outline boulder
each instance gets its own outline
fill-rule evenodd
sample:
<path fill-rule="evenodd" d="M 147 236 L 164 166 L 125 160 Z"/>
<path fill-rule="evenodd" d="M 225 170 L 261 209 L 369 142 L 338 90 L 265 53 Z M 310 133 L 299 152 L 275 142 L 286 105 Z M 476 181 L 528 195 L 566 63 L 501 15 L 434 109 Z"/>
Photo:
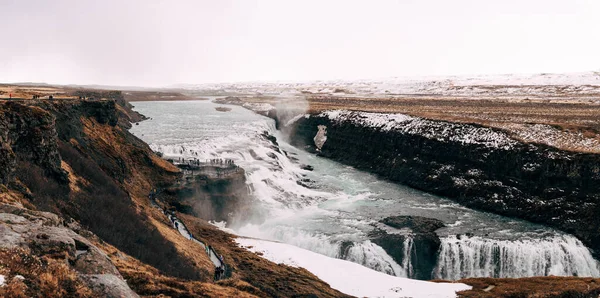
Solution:
<path fill-rule="evenodd" d="M 93 274 L 89 275 L 83 275 L 82 278 L 87 285 L 94 293 L 99 295 L 99 297 L 116 298 L 130 298 L 139 297 L 127 284 L 124 280 L 114 275 L 108 274 Z"/>
<path fill-rule="evenodd" d="M 71 266 L 99 297 L 138 297 L 135 293 L 128 287 L 117 269 L 106 254 L 87 239 L 66 226 L 64 222 L 57 215 L 46 212 L 35 211 L 5 204 L 0 204 L 0 248 L 11 249 L 23 248 L 28 249 L 34 254 L 64 261 Z M 82 230 L 78 223 L 72 222 L 68 225 Z"/>

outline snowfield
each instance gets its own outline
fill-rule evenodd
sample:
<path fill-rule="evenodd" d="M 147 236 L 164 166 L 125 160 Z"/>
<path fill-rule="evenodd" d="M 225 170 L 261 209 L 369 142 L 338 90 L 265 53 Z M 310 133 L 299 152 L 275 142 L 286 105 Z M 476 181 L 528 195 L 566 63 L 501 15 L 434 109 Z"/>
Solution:
<path fill-rule="evenodd" d="M 376 271 L 355 263 L 329 257 L 287 244 L 255 239 L 243 238 L 236 238 L 237 243 L 250 251 L 262 253 L 262 257 L 276 263 L 281 263 L 295 267 L 303 267 L 327 283 L 333 288 L 347 294 L 359 297 L 429 297 L 433 298 L 456 297 L 456 292 L 471 289 L 468 285 L 460 283 L 436 283 L 392 276 Z"/>

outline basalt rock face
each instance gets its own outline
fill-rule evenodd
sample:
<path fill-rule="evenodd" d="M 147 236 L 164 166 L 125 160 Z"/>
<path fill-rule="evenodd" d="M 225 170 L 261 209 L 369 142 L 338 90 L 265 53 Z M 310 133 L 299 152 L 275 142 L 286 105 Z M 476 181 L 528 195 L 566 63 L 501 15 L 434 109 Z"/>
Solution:
<path fill-rule="evenodd" d="M 380 246 L 399 264 L 406 264 L 410 277 L 423 280 L 428 280 L 432 278 L 432 273 L 435 267 L 437 259 L 437 255 L 441 242 L 435 231 L 444 226 L 443 222 L 434 219 L 416 216 L 395 216 L 382 219 L 380 222 L 394 229 L 383 229 L 379 228 L 372 231 L 369 235 L 372 241 Z M 410 264 L 407 260 L 411 260 Z"/>
<path fill-rule="evenodd" d="M 177 207 L 180 212 L 191 214 L 206 220 L 225 221 L 230 223 L 239 217 L 242 217 L 244 212 L 250 205 L 248 201 L 249 197 L 248 188 L 246 184 L 245 171 L 233 164 L 226 165 L 218 164 L 206 164 L 199 166 L 190 167 L 183 166 L 187 173 L 184 177 L 185 181 L 181 182 L 179 186 L 166 189 L 166 193 L 171 196 L 170 204 Z"/>
<path fill-rule="evenodd" d="M 7 102 L 0 111 L 0 183 L 7 184 L 13 181 L 15 168 L 18 161 L 25 160 L 41 167 L 46 173 L 63 180 L 67 177 L 61 168 L 60 156 L 58 152 L 57 139 L 58 135 L 55 126 L 55 117 L 50 113 L 38 107 L 28 106 L 13 102 Z"/>
<path fill-rule="evenodd" d="M 85 101 L 51 102 L 40 102 L 35 105 L 12 102 L 5 103 L 0 110 L 0 183 L 7 184 L 13 181 L 15 168 L 18 162 L 25 161 L 39 166 L 46 174 L 65 182 L 67 175 L 61 167 L 61 157 L 59 151 L 59 140 L 69 140 L 82 134 L 79 118 L 94 118 L 98 123 L 115 126 L 118 120 L 114 101 Z"/>
<path fill-rule="evenodd" d="M 96 103 L 103 102 L 98 99 L 109 99 L 113 100 L 116 104 L 116 113 L 112 113 L 116 116 L 113 121 L 118 121 L 119 125 L 126 128 L 131 128 L 131 123 L 138 122 L 146 119 L 146 117 L 133 110 L 133 106 L 128 102 L 126 101 L 124 96 L 122 92 L 116 90 L 112 91 L 88 90 L 80 90 L 73 93 L 73 95 L 78 96 L 88 99 L 90 99 L 86 102 L 94 102 Z"/>
<path fill-rule="evenodd" d="M 396 120 L 374 121 L 369 120 L 370 114 L 353 112 L 340 115 L 319 114 L 301 118 L 296 122 L 291 135 L 291 143 L 329 158 L 421 190 L 448 197 L 466 206 L 548 225 L 573 234 L 594 250 L 597 257 L 600 252 L 600 204 L 600 155 L 564 151 L 548 146 L 520 142 L 501 131 L 476 125 L 444 122 L 411 117 Z M 318 151 L 313 141 L 319 130 L 319 126 L 326 126 L 326 140 Z"/>

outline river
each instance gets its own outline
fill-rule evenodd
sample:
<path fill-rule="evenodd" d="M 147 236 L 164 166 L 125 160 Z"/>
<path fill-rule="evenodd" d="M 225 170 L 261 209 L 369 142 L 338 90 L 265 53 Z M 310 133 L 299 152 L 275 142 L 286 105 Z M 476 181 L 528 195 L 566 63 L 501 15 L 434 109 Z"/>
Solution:
<path fill-rule="evenodd" d="M 518 277 L 552 275 L 573 276 L 600 276 L 599 265 L 585 246 L 574 237 L 556 230 L 527 222 L 469 209 L 447 199 L 382 180 L 375 176 L 315 155 L 294 147 L 285 142 L 286 137 L 277 131 L 273 120 L 238 106 L 230 106 L 232 111 L 224 112 L 216 111 L 217 104 L 207 101 L 176 101 L 172 102 L 134 102 L 135 110 L 151 118 L 132 127 L 131 132 L 149 144 L 153 150 L 163 153 L 166 158 L 231 159 L 246 171 L 246 178 L 256 212 L 226 224 L 240 235 L 284 242 L 332 257 L 340 257 L 392 275 L 412 277 L 411 260 L 398 264 L 380 247 L 369 240 L 368 233 L 376 227 L 384 228 L 378 221 L 388 216 L 403 215 L 415 215 L 439 219 L 448 226 L 437 231 L 442 243 L 432 278 L 457 279 L 467 277 Z M 275 146 L 263 136 L 264 131 L 276 137 L 280 147 Z M 341 253 L 343 243 L 354 243 L 346 253 Z M 303 164 L 313 166 L 313 171 L 301 169 Z M 411 250 L 410 240 L 400 244 Z"/>

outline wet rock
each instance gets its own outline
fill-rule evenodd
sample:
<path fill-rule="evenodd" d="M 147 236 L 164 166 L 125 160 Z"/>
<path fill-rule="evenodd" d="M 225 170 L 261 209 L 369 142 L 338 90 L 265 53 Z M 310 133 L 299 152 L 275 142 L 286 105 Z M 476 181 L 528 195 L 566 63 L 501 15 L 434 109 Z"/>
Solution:
<path fill-rule="evenodd" d="M 411 229 L 413 233 L 432 233 L 436 230 L 445 226 L 445 225 L 442 221 L 435 219 L 417 216 L 392 216 L 383 219 L 379 222 L 398 229 L 407 228 Z"/>
<path fill-rule="evenodd" d="M 314 167 L 310 165 L 302 165 L 301 168 L 305 170 L 312 171 L 314 170 Z"/>
<path fill-rule="evenodd" d="M 277 138 L 275 136 L 271 135 L 266 131 L 265 130 L 262 134 L 263 137 L 269 141 L 275 146 L 277 146 L 278 149 L 279 143 L 278 145 Z"/>
<path fill-rule="evenodd" d="M 434 231 L 444 226 L 443 222 L 434 219 L 416 216 L 395 216 L 383 219 L 380 222 L 392 228 L 389 232 L 382 228 L 377 228 L 369 234 L 372 241 L 383 248 L 398 264 L 403 264 L 406 258 L 410 259 L 412 265 L 413 271 L 410 276 L 417 279 L 428 280 L 432 278 L 432 274 L 437 261 L 437 254 L 441 244 L 440 239 Z"/>
<path fill-rule="evenodd" d="M 296 181 L 297 184 L 310 189 L 314 189 L 315 188 L 314 184 L 316 183 L 315 181 L 307 178 L 303 178 L 301 179 Z"/>

